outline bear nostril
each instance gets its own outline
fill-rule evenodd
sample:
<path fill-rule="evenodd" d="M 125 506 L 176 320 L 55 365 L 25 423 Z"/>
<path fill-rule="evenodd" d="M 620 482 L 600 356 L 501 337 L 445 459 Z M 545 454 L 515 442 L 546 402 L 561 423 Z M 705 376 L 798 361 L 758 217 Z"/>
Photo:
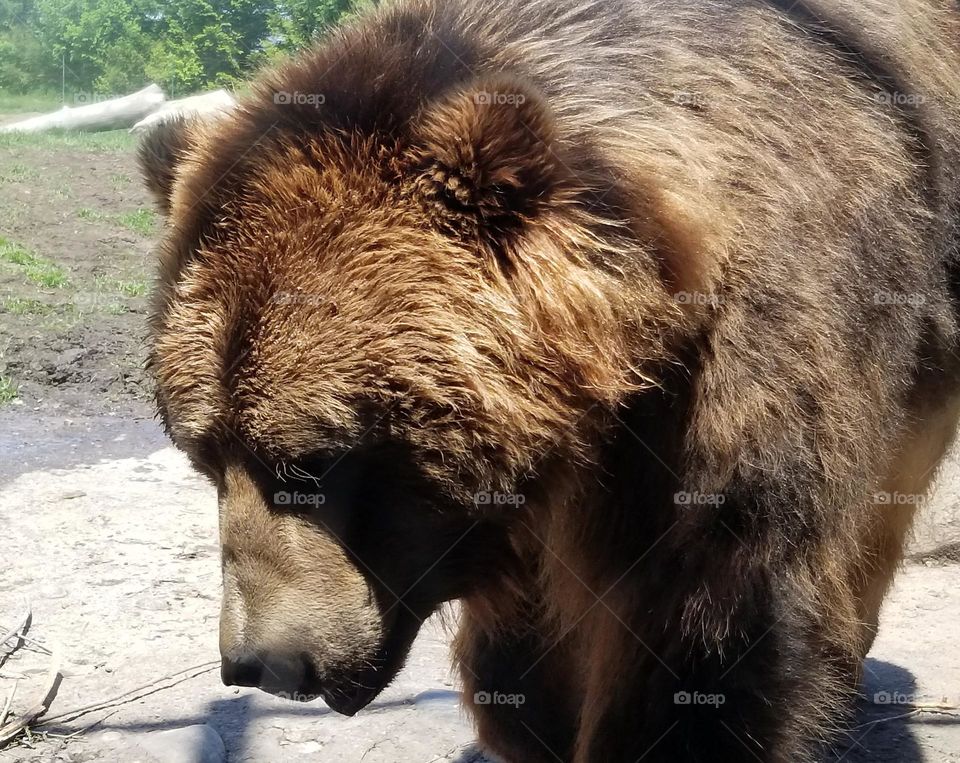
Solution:
<path fill-rule="evenodd" d="M 221 663 L 221 678 L 224 685 L 235 686 L 258 687 L 261 682 L 264 667 L 262 662 L 256 655 L 246 655 L 235 660 L 224 656 Z"/>

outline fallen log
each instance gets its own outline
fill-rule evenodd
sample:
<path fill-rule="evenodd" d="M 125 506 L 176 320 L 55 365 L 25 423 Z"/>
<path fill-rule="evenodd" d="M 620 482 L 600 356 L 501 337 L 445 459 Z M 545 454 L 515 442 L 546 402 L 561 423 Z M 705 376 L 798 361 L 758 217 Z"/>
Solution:
<path fill-rule="evenodd" d="M 166 102 L 160 107 L 133 125 L 130 132 L 143 132 L 164 121 L 179 117 L 200 117 L 204 118 L 215 117 L 232 109 L 236 106 L 236 101 L 226 90 L 222 89 L 206 93 Z"/>
<path fill-rule="evenodd" d="M 145 88 L 127 96 L 73 108 L 65 106 L 56 112 L 31 118 L 0 127 L 0 132 L 34 133 L 57 129 L 69 130 L 98 131 L 128 128 L 149 114 L 157 110 L 166 100 L 164 93 L 158 85 L 152 84 Z"/>

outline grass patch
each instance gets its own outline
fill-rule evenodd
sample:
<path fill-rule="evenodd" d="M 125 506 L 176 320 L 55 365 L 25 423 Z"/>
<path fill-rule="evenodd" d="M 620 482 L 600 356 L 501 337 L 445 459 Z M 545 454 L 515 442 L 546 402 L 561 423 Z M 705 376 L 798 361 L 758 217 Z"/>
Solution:
<path fill-rule="evenodd" d="M 8 403 L 16 399 L 18 393 L 17 389 L 12 380 L 9 376 L 0 375 L 0 405 Z"/>
<path fill-rule="evenodd" d="M 20 163 L 15 163 L 0 169 L 0 183 L 14 183 L 37 178 L 41 175 L 37 170 Z"/>
<path fill-rule="evenodd" d="M 147 285 L 145 281 L 139 280 L 133 281 L 117 281 L 116 284 L 118 291 L 125 296 L 130 297 L 139 297 L 144 296 L 147 292 Z"/>
<path fill-rule="evenodd" d="M 75 304 L 82 311 L 100 311 L 112 314 L 119 314 L 129 311 L 129 306 L 124 301 L 146 295 L 148 288 L 147 281 L 138 279 L 126 281 L 108 277 L 103 275 L 99 275 L 94 278 L 95 292 L 78 295 Z"/>
<path fill-rule="evenodd" d="M 46 150 L 68 149 L 73 150 L 84 150 L 100 153 L 123 153 L 133 151 L 137 144 L 138 138 L 124 130 L 90 133 L 70 131 L 54 130 L 36 134 L 18 133 L 0 133 L 0 148 L 22 149 L 31 148 Z"/>
<path fill-rule="evenodd" d="M 55 312 L 55 307 L 51 305 L 36 299 L 25 299 L 17 297 L 13 297 L 3 301 L 2 305 L 3 311 L 16 315 L 48 315 Z"/>
<path fill-rule="evenodd" d="M 110 175 L 110 182 L 112 187 L 117 190 L 120 190 L 129 186 L 133 179 L 128 175 L 120 173 Z"/>
<path fill-rule="evenodd" d="M 135 211 L 119 215 L 117 219 L 120 224 L 125 227 L 144 236 L 149 236 L 155 231 L 157 222 L 156 215 L 153 210 L 146 208 L 140 208 Z"/>
<path fill-rule="evenodd" d="M 88 208 L 81 208 L 77 210 L 77 215 L 80 219 L 90 221 L 101 221 L 106 219 L 107 215 L 99 211 Z"/>
<path fill-rule="evenodd" d="M 57 264 L 39 257 L 25 248 L 0 237 L 0 260 L 19 266 L 28 280 L 40 286 L 51 288 L 62 288 L 68 284 L 67 272 Z"/>
<path fill-rule="evenodd" d="M 35 112 L 44 113 L 58 110 L 62 106 L 60 94 L 44 93 L 13 94 L 0 91 L 0 113 L 5 114 L 31 113 Z"/>

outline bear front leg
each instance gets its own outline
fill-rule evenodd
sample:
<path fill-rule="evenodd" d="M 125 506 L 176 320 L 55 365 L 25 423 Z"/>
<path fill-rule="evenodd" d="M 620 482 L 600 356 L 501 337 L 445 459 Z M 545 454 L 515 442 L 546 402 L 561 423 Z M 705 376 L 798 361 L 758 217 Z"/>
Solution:
<path fill-rule="evenodd" d="M 774 600 L 737 624 L 721 638 L 712 639 L 702 631 L 695 637 L 678 627 L 656 631 L 621 613 L 619 617 L 600 606 L 587 630 L 594 632 L 593 643 L 603 644 L 584 661 L 588 676 L 581 721 L 573 759 L 576 763 L 643 761 L 647 763 L 681 761 L 712 763 L 759 761 L 766 763 L 799 763 L 817 760 L 817 747 L 840 718 L 852 694 L 852 680 L 839 669 L 821 627 L 788 602 Z"/>
<path fill-rule="evenodd" d="M 510 623 L 510 631 L 486 632 L 471 615 L 468 604 L 463 614 L 457 638 L 456 648 L 464 689 L 464 704 L 475 720 L 481 747 L 508 763 L 554 763 L 558 760 L 568 761 L 572 757 L 578 705 L 572 665 L 568 655 L 569 643 L 552 640 L 532 623 Z"/>

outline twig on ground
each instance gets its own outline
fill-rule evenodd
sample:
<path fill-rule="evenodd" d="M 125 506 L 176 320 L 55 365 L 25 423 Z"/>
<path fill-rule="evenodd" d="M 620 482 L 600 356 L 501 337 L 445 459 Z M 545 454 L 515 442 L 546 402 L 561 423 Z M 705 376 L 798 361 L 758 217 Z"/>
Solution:
<path fill-rule="evenodd" d="M 63 712 L 57 715 L 44 718 L 41 725 L 48 725 L 58 722 L 69 722 L 89 713 L 129 703 L 158 692 L 172 687 L 210 671 L 219 666 L 218 660 L 194 666 L 161 678 L 131 690 L 111 699 Z M 164 682 L 170 682 L 166 685 L 156 686 Z"/>
<path fill-rule="evenodd" d="M 19 640 L 25 639 L 24 634 L 29 627 L 32 616 L 32 607 L 28 599 L 25 603 L 24 613 L 11 629 L 4 631 L 0 634 L 0 648 L 4 648 L 4 652 L 0 657 L 0 666 L 19 646 Z M 6 647 L 6 643 L 15 637 L 18 637 L 16 642 L 12 646 Z"/>
<path fill-rule="evenodd" d="M 91 723 L 69 734 L 59 734 L 52 732 L 44 732 L 45 736 L 57 739 L 68 740 L 76 737 L 92 729 L 119 712 L 119 708 L 113 711 Z"/>
<path fill-rule="evenodd" d="M 3 728 L 10 711 L 19 683 L 19 679 L 15 679 L 2 710 L 0 710 L 0 728 Z"/>
<path fill-rule="evenodd" d="M 19 639 L 20 640 L 31 646 L 36 650 L 48 655 L 52 655 L 52 650 L 47 647 L 42 643 L 20 632 Z"/>
<path fill-rule="evenodd" d="M 45 713 L 56 696 L 62 677 L 60 673 L 61 659 L 61 652 L 59 648 L 55 648 L 51 660 L 51 665 L 46 676 L 45 689 L 40 700 L 24 713 L 17 720 L 0 727 L 0 747 L 15 738 L 22 731 L 29 732 L 29 725 Z"/>

